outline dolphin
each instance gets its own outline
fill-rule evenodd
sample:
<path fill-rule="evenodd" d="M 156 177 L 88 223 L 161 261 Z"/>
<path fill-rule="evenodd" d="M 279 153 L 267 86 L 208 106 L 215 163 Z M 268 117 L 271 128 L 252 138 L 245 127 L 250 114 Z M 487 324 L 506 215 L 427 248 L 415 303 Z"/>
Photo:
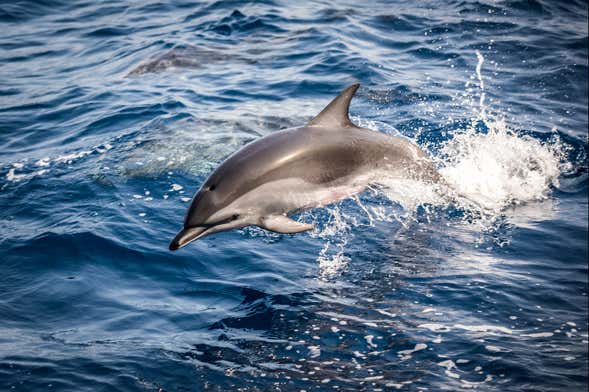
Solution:
<path fill-rule="evenodd" d="M 291 219 L 288 215 L 301 210 L 323 206 L 351 196 L 361 191 L 368 185 L 377 184 L 383 177 L 415 180 L 425 182 L 436 183 L 441 181 L 440 175 L 425 153 L 416 145 L 407 139 L 388 135 L 355 125 L 348 116 L 350 103 L 360 84 L 353 84 L 347 88 L 305 126 L 278 131 L 251 142 L 227 158 L 207 179 L 195 195 L 186 214 L 183 227 L 170 244 L 169 249 L 173 251 L 185 246 L 190 242 L 214 233 L 254 225 L 277 233 L 294 234 L 314 229 L 313 225 Z"/>
<path fill-rule="evenodd" d="M 190 45 L 174 47 L 167 52 L 143 62 L 127 74 L 128 77 L 143 75 L 149 73 L 156 73 L 165 71 L 174 68 L 200 68 L 211 64 L 224 63 L 230 61 L 237 61 L 245 63 L 255 63 L 252 61 L 244 58 L 228 55 L 220 48 L 213 50 Z"/>

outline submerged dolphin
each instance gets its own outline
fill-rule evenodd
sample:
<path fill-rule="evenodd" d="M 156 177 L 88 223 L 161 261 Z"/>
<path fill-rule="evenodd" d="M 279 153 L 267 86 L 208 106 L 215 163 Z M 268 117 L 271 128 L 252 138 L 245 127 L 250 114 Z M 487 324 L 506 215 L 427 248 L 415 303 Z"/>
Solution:
<path fill-rule="evenodd" d="M 172 68 L 197 68 L 206 66 L 211 64 L 224 63 L 230 61 L 234 61 L 244 63 L 254 63 L 251 60 L 227 54 L 220 47 L 214 50 L 202 48 L 191 45 L 175 47 L 160 55 L 143 62 L 131 71 L 127 76 L 136 76 L 151 73 L 155 73 L 165 71 Z"/>
<path fill-rule="evenodd" d="M 254 225 L 274 232 L 293 234 L 313 229 L 313 225 L 289 219 L 288 214 L 299 210 L 321 206 L 350 196 L 362 190 L 368 184 L 377 183 L 382 176 L 438 183 L 440 176 L 435 167 L 420 148 L 404 138 L 391 136 L 357 126 L 350 121 L 348 114 L 350 102 L 360 84 L 354 84 L 346 89 L 305 126 L 275 132 L 248 144 L 225 160 L 208 178 L 194 197 L 185 217 L 183 228 L 170 243 L 170 250 L 176 250 L 195 240 L 213 233 Z"/>

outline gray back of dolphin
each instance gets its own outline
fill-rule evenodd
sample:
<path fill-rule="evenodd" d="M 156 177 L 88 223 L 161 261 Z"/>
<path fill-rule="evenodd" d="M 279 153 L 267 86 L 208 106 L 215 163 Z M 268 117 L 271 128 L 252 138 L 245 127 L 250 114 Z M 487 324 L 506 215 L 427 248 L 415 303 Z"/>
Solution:
<path fill-rule="evenodd" d="M 348 114 L 350 102 L 359 85 L 355 84 L 346 89 L 305 126 L 276 132 L 248 144 L 225 160 L 210 176 L 195 195 L 186 215 L 183 229 L 171 243 L 170 249 L 174 250 L 196 239 L 212 233 L 250 225 L 255 225 L 281 233 L 295 233 L 311 229 L 312 225 L 294 221 L 287 217 L 289 213 L 305 208 L 326 204 L 361 191 L 365 185 L 375 180 L 371 174 L 384 171 L 390 176 L 416 179 L 424 181 L 439 181 L 439 175 L 424 153 L 415 145 L 404 138 L 394 137 L 356 126 L 350 120 Z"/>

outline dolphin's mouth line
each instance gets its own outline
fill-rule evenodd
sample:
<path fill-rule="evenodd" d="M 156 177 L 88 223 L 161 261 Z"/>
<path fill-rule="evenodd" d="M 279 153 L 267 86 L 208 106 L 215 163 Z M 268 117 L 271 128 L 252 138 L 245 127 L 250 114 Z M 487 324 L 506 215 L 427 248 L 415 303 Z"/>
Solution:
<path fill-rule="evenodd" d="M 230 217 L 213 223 L 199 225 L 197 226 L 184 227 L 175 237 L 169 245 L 169 249 L 173 251 L 181 248 L 185 246 L 191 242 L 203 237 L 207 235 L 212 231 L 213 233 L 216 232 L 214 229 L 227 224 L 234 222 L 239 219 L 240 215 L 235 214 Z"/>
<path fill-rule="evenodd" d="M 189 228 L 193 228 L 204 227 L 209 228 L 217 226 L 224 224 L 229 223 L 238 219 L 240 215 L 235 214 L 230 217 L 216 222 L 203 224 L 195 226 L 188 227 L 187 229 Z"/>

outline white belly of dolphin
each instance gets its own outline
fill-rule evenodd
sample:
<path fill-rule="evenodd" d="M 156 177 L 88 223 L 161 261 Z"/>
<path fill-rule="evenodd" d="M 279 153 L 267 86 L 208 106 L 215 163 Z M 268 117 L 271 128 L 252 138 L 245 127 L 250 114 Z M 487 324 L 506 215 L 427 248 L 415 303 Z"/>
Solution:
<path fill-rule="evenodd" d="M 242 205 L 251 205 L 255 207 L 245 213 L 254 216 L 263 216 L 275 214 L 287 214 L 296 210 L 316 208 L 350 197 L 362 191 L 369 182 L 367 176 L 358 176 L 343 184 L 333 186 L 310 183 L 300 178 L 288 178 L 266 183 L 254 189 L 232 202 L 229 208 L 233 208 Z"/>

